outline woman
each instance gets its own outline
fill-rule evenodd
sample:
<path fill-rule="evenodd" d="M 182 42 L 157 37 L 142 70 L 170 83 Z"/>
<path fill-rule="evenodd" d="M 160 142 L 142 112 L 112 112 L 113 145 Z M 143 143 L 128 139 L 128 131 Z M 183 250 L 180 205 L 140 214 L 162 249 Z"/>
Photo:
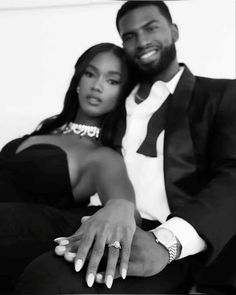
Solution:
<path fill-rule="evenodd" d="M 98 209 L 86 207 L 89 202 L 89 197 L 97 192 L 104 206 L 80 227 L 77 233 L 81 238 L 80 252 L 75 259 L 75 267 L 77 271 L 83 265 L 89 252 L 91 256 L 87 274 L 87 281 L 90 285 L 102 257 L 105 246 L 109 245 L 109 267 L 114 269 L 120 254 L 122 273 L 126 272 L 132 238 L 135 230 L 135 217 L 134 194 L 121 156 L 114 150 L 115 146 L 113 135 L 116 130 L 118 118 L 123 114 L 124 100 L 132 88 L 131 74 L 126 57 L 121 48 L 109 43 L 103 43 L 94 46 L 87 50 L 78 60 L 75 66 L 75 72 L 66 95 L 62 112 L 58 115 L 43 121 L 36 131 L 19 139 L 14 140 L 6 145 L 1 152 L 0 173 L 0 207 L 1 231 L 0 253 L 3 264 L 2 275 L 18 275 L 26 264 L 36 256 L 52 248 L 52 239 L 62 235 L 72 235 L 79 227 L 81 218 L 85 213 L 90 215 Z"/>

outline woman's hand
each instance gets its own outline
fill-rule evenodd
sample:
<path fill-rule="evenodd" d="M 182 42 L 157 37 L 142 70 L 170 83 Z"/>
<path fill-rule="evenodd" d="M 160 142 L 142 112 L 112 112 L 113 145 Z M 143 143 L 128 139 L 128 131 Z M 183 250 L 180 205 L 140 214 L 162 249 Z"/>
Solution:
<path fill-rule="evenodd" d="M 73 236 L 64 239 L 62 238 L 56 239 L 60 246 L 56 247 L 55 252 L 59 255 L 64 255 L 65 259 L 69 261 L 74 261 L 75 268 L 76 272 L 81 270 L 87 258 L 88 264 L 86 275 L 87 284 L 91 287 L 93 285 L 99 264 L 104 254 L 105 248 L 108 245 L 108 257 L 105 275 L 105 282 L 108 288 L 111 288 L 118 260 L 120 264 L 119 267 L 120 275 L 125 279 L 127 272 L 130 253 L 131 245 L 136 228 L 135 216 L 135 207 L 133 203 L 129 201 L 121 199 L 114 199 L 107 202 L 106 205 L 85 221 L 82 224 Z"/>
<path fill-rule="evenodd" d="M 133 240 L 132 245 L 128 271 L 127 276 L 145 277 L 149 277 L 157 274 L 161 272 L 168 264 L 169 257 L 169 253 L 167 249 L 159 243 L 156 243 L 156 239 L 154 235 L 150 231 L 145 231 L 138 227 L 136 229 Z M 104 279 L 105 277 L 103 272 L 99 272 L 96 276 L 96 283 L 105 283 Z M 116 271 L 114 279 L 121 277 L 119 271 Z"/>

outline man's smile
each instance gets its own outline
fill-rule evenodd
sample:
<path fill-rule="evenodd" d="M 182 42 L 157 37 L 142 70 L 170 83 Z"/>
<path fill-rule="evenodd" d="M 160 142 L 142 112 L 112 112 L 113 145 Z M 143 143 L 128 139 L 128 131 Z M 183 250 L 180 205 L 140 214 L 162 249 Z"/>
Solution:
<path fill-rule="evenodd" d="M 151 49 L 153 50 L 146 51 L 141 53 L 141 54 L 139 53 L 136 57 L 139 63 L 140 62 L 144 64 L 152 62 L 156 60 L 157 59 L 157 55 L 159 51 L 158 49 Z"/>

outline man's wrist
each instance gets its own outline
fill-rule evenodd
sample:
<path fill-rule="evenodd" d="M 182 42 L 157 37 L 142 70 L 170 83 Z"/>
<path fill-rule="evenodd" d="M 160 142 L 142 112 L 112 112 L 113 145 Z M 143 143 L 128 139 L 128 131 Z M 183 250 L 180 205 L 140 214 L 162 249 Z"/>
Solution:
<path fill-rule="evenodd" d="M 179 241 L 182 246 L 181 256 L 177 259 L 181 259 L 190 255 L 193 255 L 198 253 L 206 249 L 206 245 L 205 241 L 201 238 L 195 229 L 190 223 L 183 219 L 179 217 L 176 216 L 169 219 L 163 223 L 160 227 L 163 227 L 168 229 L 173 232 L 176 237 L 177 237 Z"/>
<path fill-rule="evenodd" d="M 181 254 L 182 247 L 180 242 L 174 234 L 168 229 L 161 227 L 163 228 L 157 228 L 150 231 L 154 234 L 156 242 L 159 244 L 160 244 L 168 251 L 169 255 L 169 259 L 168 263 L 170 263 L 174 260 L 178 259 Z"/>

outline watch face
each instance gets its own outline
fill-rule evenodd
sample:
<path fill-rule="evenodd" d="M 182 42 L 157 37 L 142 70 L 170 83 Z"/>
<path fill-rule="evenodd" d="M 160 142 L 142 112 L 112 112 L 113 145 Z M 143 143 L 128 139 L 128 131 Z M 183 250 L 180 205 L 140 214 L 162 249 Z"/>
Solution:
<path fill-rule="evenodd" d="M 176 239 L 174 235 L 170 230 L 163 228 L 158 228 L 155 233 L 155 234 L 157 238 L 160 243 L 166 245 L 164 246 L 169 247 L 176 243 Z"/>

